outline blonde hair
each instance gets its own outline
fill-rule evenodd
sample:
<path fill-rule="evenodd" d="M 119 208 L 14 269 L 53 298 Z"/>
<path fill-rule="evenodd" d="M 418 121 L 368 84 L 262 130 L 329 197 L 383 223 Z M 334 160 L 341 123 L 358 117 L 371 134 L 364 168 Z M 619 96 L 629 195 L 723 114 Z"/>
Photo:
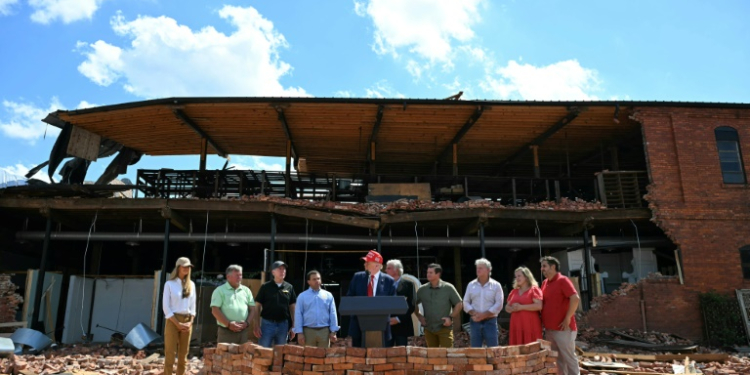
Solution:
<path fill-rule="evenodd" d="M 188 267 L 188 272 L 185 279 L 180 281 L 182 281 L 182 298 L 188 298 L 192 292 L 191 273 L 192 267 Z M 170 279 L 168 280 L 173 280 L 178 278 L 180 266 L 176 266 L 173 270 L 170 275 Z"/>
<path fill-rule="evenodd" d="M 525 277 L 528 281 L 530 286 L 538 286 L 538 284 L 532 273 L 529 268 L 522 266 L 517 268 L 514 272 L 515 273 L 520 271 Z M 514 277 L 513 288 L 517 290 L 520 286 L 517 285 L 517 282 Z"/>

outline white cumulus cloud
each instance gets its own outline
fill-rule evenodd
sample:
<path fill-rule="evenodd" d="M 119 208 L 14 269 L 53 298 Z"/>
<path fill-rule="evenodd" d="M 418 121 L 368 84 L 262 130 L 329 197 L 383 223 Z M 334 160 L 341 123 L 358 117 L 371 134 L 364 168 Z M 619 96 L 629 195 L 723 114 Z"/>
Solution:
<path fill-rule="evenodd" d="M 240 170 L 255 170 L 278 171 L 285 171 L 285 158 L 252 156 L 234 156 L 235 162 L 230 162 L 230 166 Z"/>
<path fill-rule="evenodd" d="M 42 121 L 48 114 L 57 110 L 61 110 L 66 109 L 55 96 L 53 97 L 48 107 L 44 108 L 28 102 L 20 102 L 5 100 L 1 103 L 5 113 L 0 116 L 0 131 L 6 136 L 10 138 L 22 139 L 33 145 L 37 140 L 45 135 L 49 137 L 55 137 L 61 132 L 59 128 L 47 124 Z M 77 109 L 87 108 L 97 106 L 84 100 L 78 104 Z"/>
<path fill-rule="evenodd" d="M 89 44 L 80 42 L 78 48 L 87 59 L 78 66 L 78 71 L 95 83 L 106 87 L 119 81 L 128 92 L 144 98 L 173 96 L 309 96 L 302 88 L 284 87 L 280 82 L 281 78 L 291 73 L 293 67 L 279 59 L 279 50 L 289 47 L 284 36 L 275 30 L 272 22 L 264 18 L 256 9 L 249 7 L 224 6 L 217 14 L 236 29 L 231 34 L 225 34 L 208 25 L 198 31 L 179 24 L 175 19 L 163 16 L 159 17 L 142 16 L 127 22 L 121 14 L 112 18 L 111 25 L 116 34 L 131 39 L 130 46 L 116 46 L 101 40 Z"/>
<path fill-rule="evenodd" d="M 599 100 L 595 93 L 599 91 L 600 81 L 596 70 L 585 68 L 576 60 L 567 60 L 544 66 L 536 66 L 529 64 L 521 64 L 512 60 L 503 67 L 498 68 L 493 74 L 489 74 L 484 81 L 479 84 L 484 91 L 503 99 L 544 100 Z"/>
<path fill-rule="evenodd" d="M 373 50 L 379 54 L 390 54 L 397 58 L 403 49 L 432 63 L 438 62 L 445 66 L 452 66 L 453 42 L 466 43 L 476 36 L 471 27 L 480 20 L 480 6 L 484 0 L 466 0 L 462 1 L 446 0 L 370 0 L 366 2 L 355 2 L 355 11 L 359 16 L 372 18 L 374 26 L 374 41 Z"/>
<path fill-rule="evenodd" d="M 43 24 L 47 24 L 58 19 L 67 24 L 80 20 L 87 19 L 91 19 L 104 0 L 29 0 L 29 4 L 34 10 L 31 16 L 32 21 Z"/>
<path fill-rule="evenodd" d="M 12 12 L 12 7 L 19 2 L 17 1 L 19 0 L 0 0 L 0 16 L 10 15 Z"/>
<path fill-rule="evenodd" d="M 4 167 L 0 167 L 0 172 L 2 180 L 1 182 L 9 186 L 14 186 L 16 182 L 23 181 L 27 180 L 26 179 L 25 175 L 30 171 L 30 167 L 26 166 L 20 163 Z M 48 175 L 41 170 L 31 177 L 33 179 L 38 179 L 49 183 L 50 179 Z"/>
<path fill-rule="evenodd" d="M 47 136 L 55 136 L 59 133 L 59 129 L 53 126 L 49 126 L 41 121 L 47 114 L 63 107 L 57 98 L 52 98 L 50 105 L 46 108 L 42 108 L 30 103 L 22 103 L 5 100 L 1 103 L 7 115 L 0 117 L 0 130 L 6 137 L 21 139 L 27 141 L 31 144 L 34 144 L 36 140 L 43 137 L 46 131 Z"/>

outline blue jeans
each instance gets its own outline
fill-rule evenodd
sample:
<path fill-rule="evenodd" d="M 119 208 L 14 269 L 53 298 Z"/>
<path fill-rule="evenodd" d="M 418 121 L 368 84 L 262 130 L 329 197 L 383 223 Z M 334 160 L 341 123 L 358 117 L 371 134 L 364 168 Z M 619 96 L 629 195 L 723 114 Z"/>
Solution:
<path fill-rule="evenodd" d="M 471 347 L 477 348 L 481 348 L 484 342 L 487 347 L 494 347 L 499 345 L 498 336 L 499 335 L 497 318 L 493 317 L 481 322 L 470 321 L 470 329 Z"/>
<path fill-rule="evenodd" d="M 275 345 L 285 345 L 287 342 L 287 337 L 289 329 L 288 325 L 288 321 L 276 322 L 264 319 L 261 319 L 261 337 L 259 340 L 260 345 L 267 348 L 271 348 Z"/>

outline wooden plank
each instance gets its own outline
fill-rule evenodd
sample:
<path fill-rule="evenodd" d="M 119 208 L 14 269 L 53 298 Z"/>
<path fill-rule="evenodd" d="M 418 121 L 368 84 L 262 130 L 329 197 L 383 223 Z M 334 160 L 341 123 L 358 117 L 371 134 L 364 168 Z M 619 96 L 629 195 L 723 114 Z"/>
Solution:
<path fill-rule="evenodd" d="M 27 324 L 27 322 L 23 321 L 21 322 L 12 322 L 0 323 L 0 328 L 4 328 L 21 327 L 25 327 Z"/>
<path fill-rule="evenodd" d="M 332 213 L 314 210 L 279 205 L 275 205 L 273 209 L 274 213 L 286 216 L 301 218 L 332 223 L 365 228 L 372 229 L 378 229 L 380 224 L 377 218 L 371 219 Z"/>
<path fill-rule="evenodd" d="M 430 183 L 371 183 L 368 187 L 368 194 L 372 196 L 385 196 L 389 195 L 400 196 L 416 196 L 419 200 L 430 201 L 431 199 Z"/>
<path fill-rule="evenodd" d="M 580 356 L 591 358 L 596 357 L 603 357 L 615 359 L 631 359 L 635 361 L 665 362 L 676 361 L 683 361 L 686 357 L 697 362 L 725 362 L 729 359 L 729 354 L 701 354 L 697 353 L 693 354 L 677 355 L 670 354 L 668 355 L 651 355 L 635 354 L 613 353 L 582 352 Z"/>
<path fill-rule="evenodd" d="M 101 136 L 84 129 L 77 126 L 73 126 L 70 136 L 70 139 L 68 143 L 67 152 L 70 155 L 82 158 L 91 161 L 96 161 L 98 157 L 101 139 Z"/>

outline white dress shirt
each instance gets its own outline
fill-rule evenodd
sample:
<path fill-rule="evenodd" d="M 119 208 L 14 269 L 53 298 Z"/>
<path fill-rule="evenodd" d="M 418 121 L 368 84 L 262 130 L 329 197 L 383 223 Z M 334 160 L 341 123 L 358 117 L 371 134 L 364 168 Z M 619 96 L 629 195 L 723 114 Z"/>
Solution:
<path fill-rule="evenodd" d="M 374 273 L 373 286 L 373 296 L 376 296 L 377 292 L 377 287 L 378 283 L 381 273 L 379 270 L 375 275 Z M 368 276 L 368 285 L 369 285 L 372 275 L 370 276 Z"/>
<path fill-rule="evenodd" d="M 192 292 L 188 298 L 182 298 L 182 282 L 179 278 L 175 278 L 166 282 L 164 287 L 163 300 L 163 311 L 167 320 L 175 314 L 191 315 L 196 316 L 196 297 L 197 291 L 192 280 L 190 281 Z"/>
<path fill-rule="evenodd" d="M 504 300 L 504 296 L 501 284 L 490 277 L 488 281 L 483 285 L 476 279 L 472 281 L 468 284 L 463 303 L 464 309 L 467 313 L 472 310 L 479 313 L 490 312 L 495 317 L 501 312 Z"/>

